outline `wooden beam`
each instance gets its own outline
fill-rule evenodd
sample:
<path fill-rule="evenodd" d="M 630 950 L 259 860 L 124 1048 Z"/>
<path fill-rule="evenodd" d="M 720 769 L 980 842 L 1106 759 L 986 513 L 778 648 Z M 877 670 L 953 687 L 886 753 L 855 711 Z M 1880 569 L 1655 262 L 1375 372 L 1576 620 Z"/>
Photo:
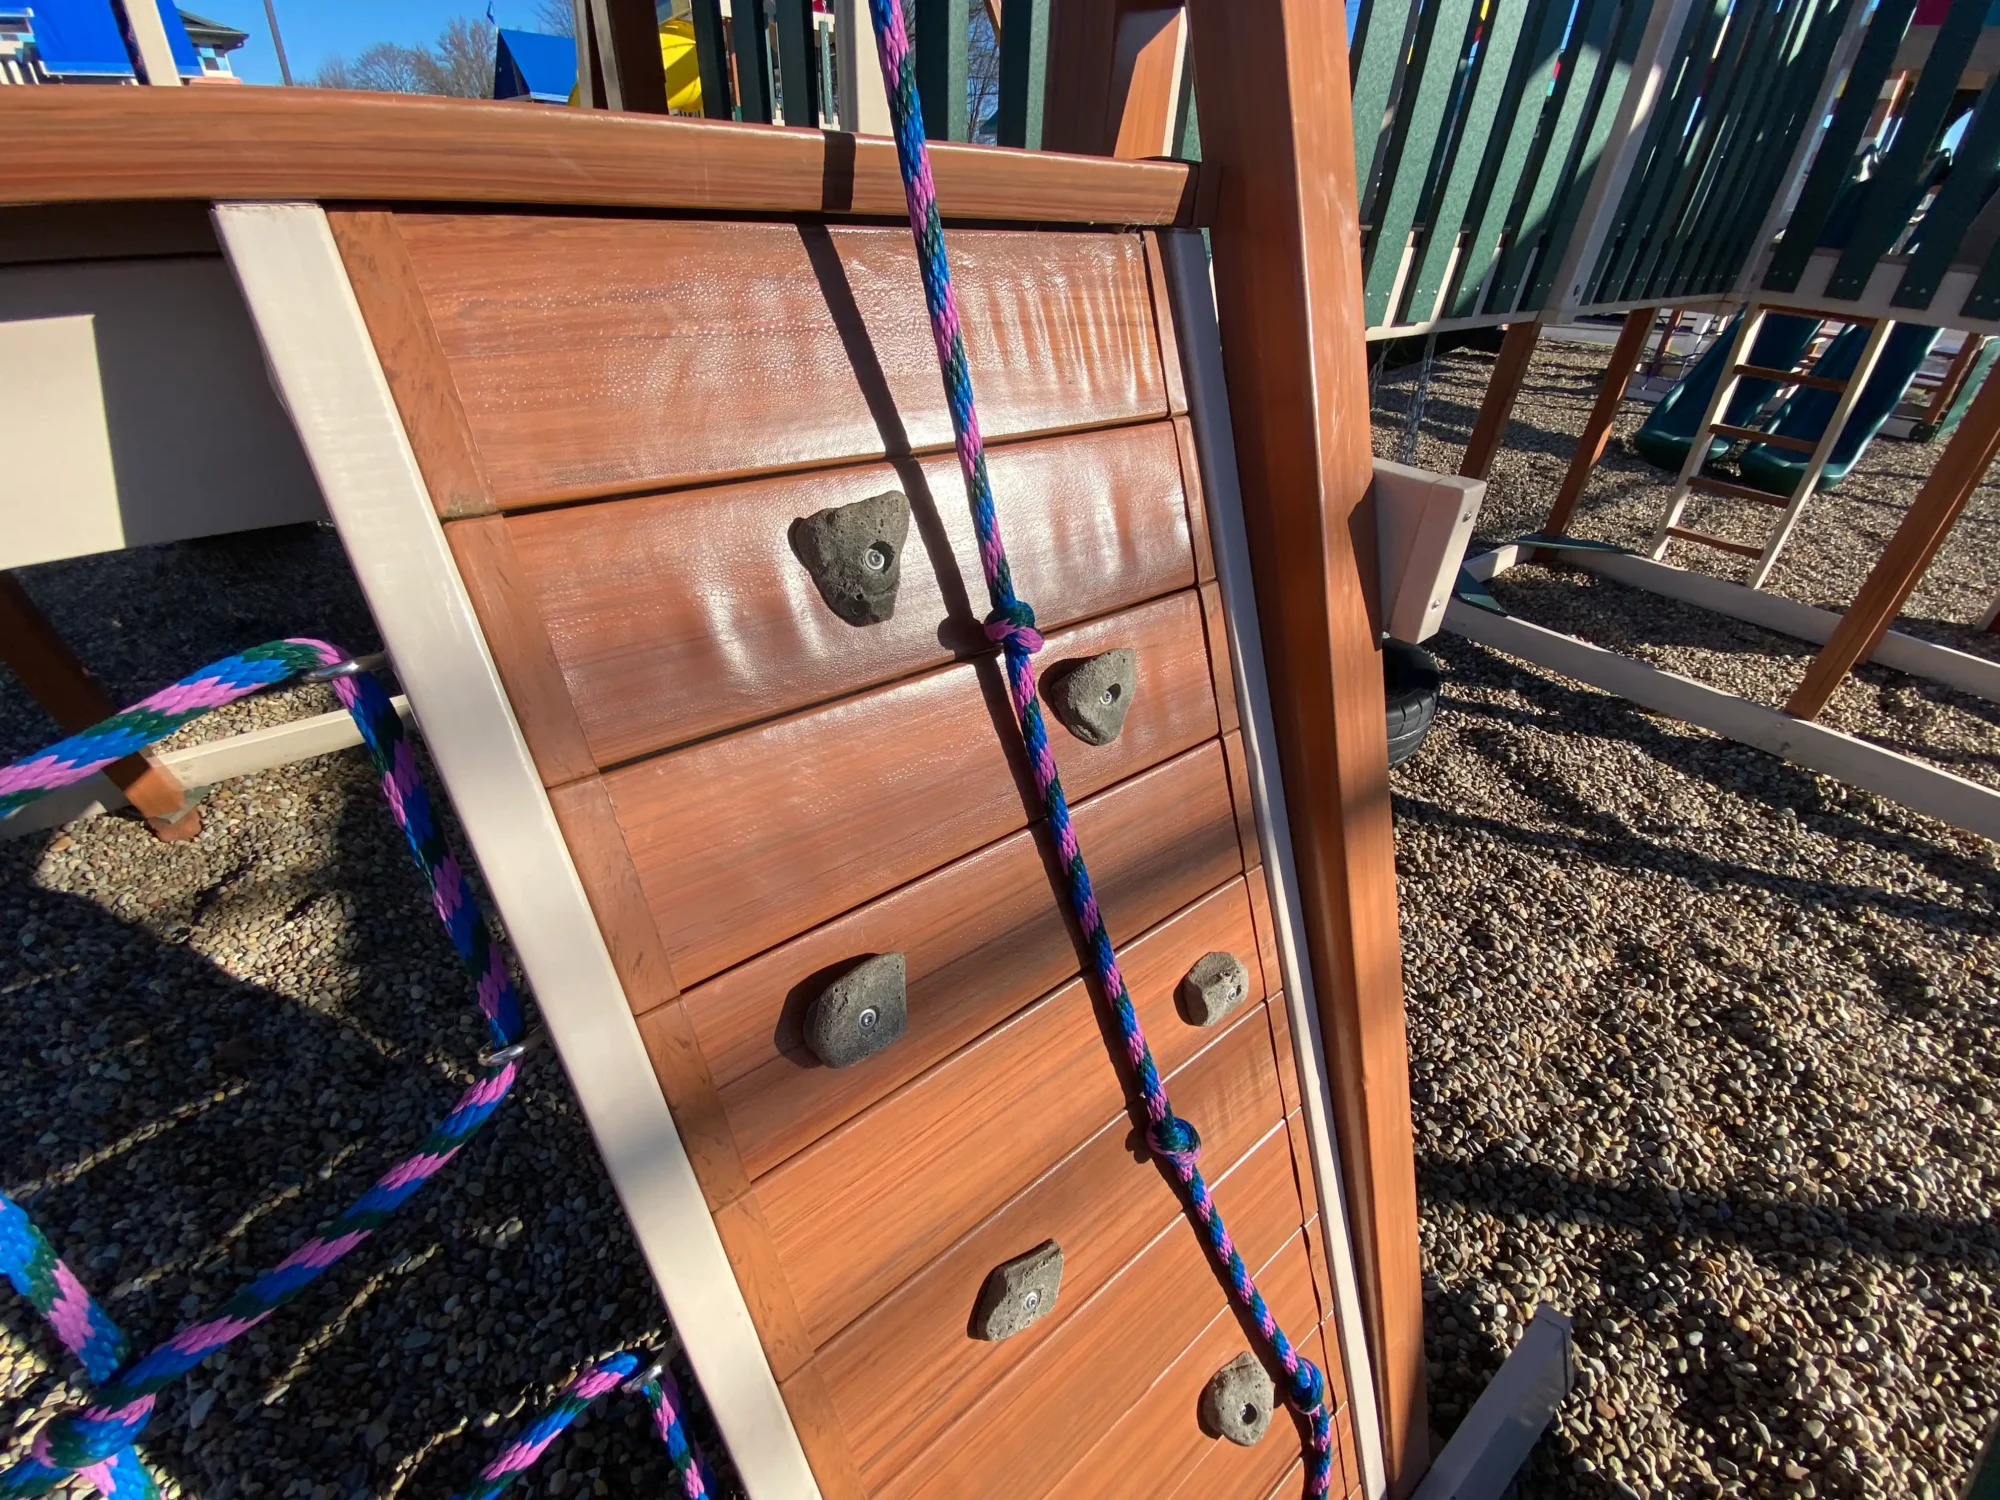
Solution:
<path fill-rule="evenodd" d="M 1167 155 L 1179 96 L 1185 45 L 1183 7 L 1179 0 L 1068 0 L 1055 8 L 1054 29 L 1046 46 L 1046 101 L 1042 121 L 1042 143 L 1055 149 L 1134 159 Z"/>
<path fill-rule="evenodd" d="M 2000 447 L 2000 380 L 1989 380 L 1981 389 L 1832 638 L 1815 659 L 1787 704 L 1788 713 L 1803 719 L 1816 719 L 1853 665 L 1871 655 L 1944 542 Z"/>
<path fill-rule="evenodd" d="M 1556 536 L 1566 533 L 1591 475 L 1602 454 L 1624 396 L 1625 388 L 1641 353 L 1656 311 L 1655 307 L 1633 308 L 1626 316 L 1595 401 L 1562 484 L 1541 529 L 1543 535 Z"/>
<path fill-rule="evenodd" d="M 1219 168 L 1212 246 L 1222 345 L 1263 643 L 1272 680 L 1286 685 L 1274 706 L 1276 738 L 1300 874 L 1302 918 L 1330 1065 L 1332 1100 L 1376 1380 L 1390 1494 L 1407 1495 L 1428 1461 L 1421 1269 L 1382 688 L 1374 526 L 1367 500 L 1372 464 L 1345 13 L 1315 0 L 1191 0 L 1192 65 L 1203 83 L 1203 157 Z"/>
<path fill-rule="evenodd" d="M 1532 320 L 1509 324 L 1458 473 L 1464 478 L 1487 479 L 1539 337 L 1540 322 Z"/>
<path fill-rule="evenodd" d="M 21 683 L 66 734 L 80 731 L 114 714 L 118 707 L 68 646 L 12 573 L 0 570 L 0 656 Z M 174 774 L 145 754 L 134 754 L 105 767 L 103 774 L 144 815 L 158 836 L 170 840 L 193 838 L 201 829 L 199 810 L 188 805 L 184 788 Z"/>
<path fill-rule="evenodd" d="M 605 109 L 665 116 L 669 110 L 655 8 L 651 0 L 589 0 L 592 15 L 594 48 L 602 71 Z"/>
<path fill-rule="evenodd" d="M 221 87 L 184 89 L 44 88 L 17 90 L 5 100 L 6 149 L 0 153 L 0 204 L 178 199 L 497 203 L 769 213 L 904 215 L 907 210 L 893 141 L 795 129 L 753 128 L 717 121 L 522 107 L 514 103 L 294 89 Z M 938 143 L 930 151 L 942 211 L 948 219 L 1147 226 L 1191 223 L 1193 174 L 1186 162 L 1113 160 Z"/>

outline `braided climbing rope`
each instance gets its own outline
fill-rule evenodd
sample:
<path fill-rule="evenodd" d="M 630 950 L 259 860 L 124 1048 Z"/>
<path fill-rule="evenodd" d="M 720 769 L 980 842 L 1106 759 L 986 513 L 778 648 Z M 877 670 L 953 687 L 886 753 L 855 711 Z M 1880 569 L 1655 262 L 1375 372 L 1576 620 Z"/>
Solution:
<path fill-rule="evenodd" d="M 1233 1299 L 1249 1316 L 1262 1337 L 1266 1368 L 1283 1373 L 1284 1398 L 1306 1422 L 1307 1495 L 1327 1494 L 1331 1469 L 1331 1426 L 1321 1371 L 1291 1344 L 1264 1301 L 1227 1231 L 1197 1163 L 1201 1144 L 1195 1127 L 1173 1113 L 1096 903 L 1046 734 L 1031 658 L 1043 645 L 1032 610 L 1014 589 L 990 488 L 923 130 L 911 51 L 899 0 L 869 0 L 925 294 L 992 609 L 985 632 L 1002 646 L 1012 696 L 1029 761 L 1065 868 L 1069 900 L 1090 952 L 1101 992 L 1112 1008 L 1149 1122 L 1148 1144 L 1179 1182 Z"/>
<path fill-rule="evenodd" d="M 0 1271 L 49 1323 L 60 1341 L 80 1360 L 93 1388 L 84 1407 L 54 1416 L 33 1438 L 28 1456 L 0 1474 L 0 1500 L 44 1494 L 75 1475 L 111 1500 L 151 1500 L 160 1490 L 134 1451 L 162 1390 L 264 1320 L 369 1237 L 378 1225 L 444 1167 L 506 1099 L 522 1057 L 520 1002 L 500 948 L 491 941 L 461 866 L 437 824 L 402 722 L 378 681 L 324 641 L 289 639 L 265 644 L 213 664 L 91 728 L 0 771 L 0 817 L 163 738 L 202 713 L 304 673 L 324 671 L 360 729 L 386 798 L 474 988 L 494 1048 L 482 1056 L 480 1075 L 415 1151 L 392 1167 L 325 1229 L 235 1294 L 209 1319 L 188 1325 L 142 1358 L 131 1359 L 128 1341 L 14 1199 L 0 1192 Z M 555 1411 L 517 1440 L 487 1472 L 480 1496 L 498 1494 L 594 1398 L 629 1375 L 638 1358 L 628 1352 L 601 1362 L 571 1383 Z M 678 1420 L 678 1396 L 664 1372 L 654 1369 L 643 1388 L 688 1497 L 710 1493 Z M 607 1386 L 590 1383 L 623 1360 Z"/>
<path fill-rule="evenodd" d="M 575 1377 L 545 1413 L 517 1435 L 483 1472 L 481 1485 L 462 1496 L 459 1500 L 494 1500 L 528 1469 L 555 1438 L 598 1398 L 616 1389 L 637 1389 L 653 1411 L 655 1427 L 680 1478 L 681 1492 L 689 1500 L 704 1500 L 715 1491 L 680 1422 L 681 1396 L 670 1375 L 658 1363 L 634 1378 L 638 1356 L 622 1351 L 601 1360 Z"/>

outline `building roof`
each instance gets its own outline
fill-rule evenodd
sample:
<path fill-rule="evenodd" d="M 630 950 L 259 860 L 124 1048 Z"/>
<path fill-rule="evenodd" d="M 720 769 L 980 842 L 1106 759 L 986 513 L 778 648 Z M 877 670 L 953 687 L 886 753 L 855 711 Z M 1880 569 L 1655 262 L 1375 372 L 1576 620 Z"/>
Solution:
<path fill-rule="evenodd" d="M 247 32 L 200 16 L 181 8 L 178 12 L 192 42 L 198 47 L 209 47 L 224 53 L 239 49 L 247 40 Z"/>
<path fill-rule="evenodd" d="M 544 33 L 502 29 L 497 32 L 494 99 L 530 98 L 540 102 L 567 103 L 577 81 L 577 51 L 572 39 Z"/>

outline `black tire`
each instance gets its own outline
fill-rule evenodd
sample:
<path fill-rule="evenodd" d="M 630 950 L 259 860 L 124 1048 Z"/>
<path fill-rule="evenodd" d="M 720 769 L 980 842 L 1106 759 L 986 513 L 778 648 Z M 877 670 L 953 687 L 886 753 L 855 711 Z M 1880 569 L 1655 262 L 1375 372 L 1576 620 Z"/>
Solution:
<path fill-rule="evenodd" d="M 1417 647 L 1393 640 L 1385 643 L 1383 653 L 1389 762 L 1392 767 L 1401 764 L 1415 754 L 1429 734 L 1435 718 L 1441 679 L 1431 656 Z"/>

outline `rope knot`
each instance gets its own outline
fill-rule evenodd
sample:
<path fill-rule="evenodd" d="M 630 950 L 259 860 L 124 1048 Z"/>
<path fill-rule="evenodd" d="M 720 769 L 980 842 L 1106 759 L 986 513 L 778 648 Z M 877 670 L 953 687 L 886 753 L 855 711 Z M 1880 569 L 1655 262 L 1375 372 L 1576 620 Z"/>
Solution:
<path fill-rule="evenodd" d="M 985 621 L 984 630 L 988 638 L 1007 647 L 1032 655 L 1043 647 L 1044 639 L 1035 627 L 1035 614 L 1026 602 L 1017 599 L 994 610 Z"/>
<path fill-rule="evenodd" d="M 1190 1122 L 1177 1116 L 1170 1115 L 1148 1128 L 1147 1142 L 1155 1154 L 1168 1160 L 1182 1170 L 1191 1170 L 1200 1157 L 1201 1141 L 1197 1130 Z"/>
<path fill-rule="evenodd" d="M 43 1426 L 32 1441 L 31 1452 L 36 1460 L 50 1468 L 76 1472 L 102 1463 L 135 1444 L 148 1426 L 154 1405 L 154 1397 L 146 1396 L 121 1407 L 88 1406 L 83 1409 L 59 1413 Z"/>
<path fill-rule="evenodd" d="M 1288 1377 L 1285 1400 L 1301 1415 L 1309 1417 L 1320 1408 L 1324 1398 L 1324 1377 L 1317 1365 L 1301 1356 L 1296 1369 Z"/>

